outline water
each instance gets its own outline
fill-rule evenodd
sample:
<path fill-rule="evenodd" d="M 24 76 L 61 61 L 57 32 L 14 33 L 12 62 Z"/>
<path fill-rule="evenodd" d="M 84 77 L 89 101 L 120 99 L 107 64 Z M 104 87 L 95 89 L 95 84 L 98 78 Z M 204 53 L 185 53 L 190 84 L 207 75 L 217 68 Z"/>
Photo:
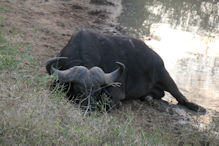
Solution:
<path fill-rule="evenodd" d="M 143 40 L 163 58 L 166 67 L 182 92 L 188 99 L 197 103 L 209 109 L 219 111 L 219 0 L 142 0 L 123 0 L 123 12 L 118 21 L 129 30 L 130 34 Z M 167 99 L 169 100 L 167 95 Z"/>

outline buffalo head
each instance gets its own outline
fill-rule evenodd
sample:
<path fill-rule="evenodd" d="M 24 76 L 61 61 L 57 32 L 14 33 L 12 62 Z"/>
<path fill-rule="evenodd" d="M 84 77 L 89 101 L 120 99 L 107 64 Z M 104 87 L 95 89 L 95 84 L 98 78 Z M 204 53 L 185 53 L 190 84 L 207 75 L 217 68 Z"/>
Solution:
<path fill-rule="evenodd" d="M 69 59 L 66 57 L 56 57 L 49 60 L 48 61 L 46 65 L 47 72 L 51 75 L 52 74 L 56 75 L 59 83 L 63 84 L 67 83 L 71 83 L 69 84 L 72 85 L 71 89 L 68 91 L 70 95 L 76 96 L 81 100 L 80 104 L 81 102 L 82 107 L 90 108 L 91 110 L 95 110 L 95 102 L 100 98 L 99 96 L 102 90 L 102 87 L 109 86 L 111 85 L 120 79 L 125 69 L 125 67 L 123 63 L 117 62 L 116 63 L 118 66 L 118 68 L 112 72 L 108 73 L 105 73 L 101 68 L 96 66 L 89 69 L 87 67 L 83 66 L 76 66 L 69 68 L 65 70 L 59 70 L 55 65 L 58 61 L 65 60 L 67 61 Z"/>

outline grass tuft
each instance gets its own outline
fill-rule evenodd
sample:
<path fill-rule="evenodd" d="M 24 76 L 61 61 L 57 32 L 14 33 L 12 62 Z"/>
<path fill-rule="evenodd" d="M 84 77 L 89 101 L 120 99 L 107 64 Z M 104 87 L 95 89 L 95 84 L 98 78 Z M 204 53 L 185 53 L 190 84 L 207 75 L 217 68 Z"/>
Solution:
<path fill-rule="evenodd" d="M 3 13 L 8 11 L 8 9 L 4 7 L 0 7 L 0 13 Z"/>

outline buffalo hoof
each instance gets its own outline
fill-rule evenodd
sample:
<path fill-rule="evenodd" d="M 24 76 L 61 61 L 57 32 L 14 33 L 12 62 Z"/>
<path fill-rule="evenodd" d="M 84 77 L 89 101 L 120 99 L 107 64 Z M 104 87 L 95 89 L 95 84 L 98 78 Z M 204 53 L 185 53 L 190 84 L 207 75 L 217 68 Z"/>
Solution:
<path fill-rule="evenodd" d="M 152 96 L 147 96 L 142 99 L 140 100 L 145 101 L 146 101 L 146 103 L 152 106 L 154 105 L 154 101 Z"/>

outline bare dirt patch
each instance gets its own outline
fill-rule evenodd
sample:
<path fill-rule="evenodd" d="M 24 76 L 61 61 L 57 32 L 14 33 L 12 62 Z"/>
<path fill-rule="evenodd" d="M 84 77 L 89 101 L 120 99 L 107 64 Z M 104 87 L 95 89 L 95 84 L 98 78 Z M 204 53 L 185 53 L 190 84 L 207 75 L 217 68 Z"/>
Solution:
<path fill-rule="evenodd" d="M 90 4 L 88 0 L 82 0 L 84 1 L 76 0 L 11 0 L 7 1 L 0 1 L 0 6 L 7 8 L 7 13 L 0 15 L 7 21 L 8 25 L 13 26 L 21 32 L 20 37 L 22 41 L 28 43 L 32 45 L 32 55 L 38 59 L 41 66 L 43 67 L 47 59 L 54 56 L 66 45 L 72 34 L 82 28 L 91 28 L 103 33 L 106 32 L 116 33 L 116 30 L 114 28 L 115 24 L 114 17 L 116 14 L 112 12 L 112 8 L 120 6 L 112 5 L 102 5 Z"/>

